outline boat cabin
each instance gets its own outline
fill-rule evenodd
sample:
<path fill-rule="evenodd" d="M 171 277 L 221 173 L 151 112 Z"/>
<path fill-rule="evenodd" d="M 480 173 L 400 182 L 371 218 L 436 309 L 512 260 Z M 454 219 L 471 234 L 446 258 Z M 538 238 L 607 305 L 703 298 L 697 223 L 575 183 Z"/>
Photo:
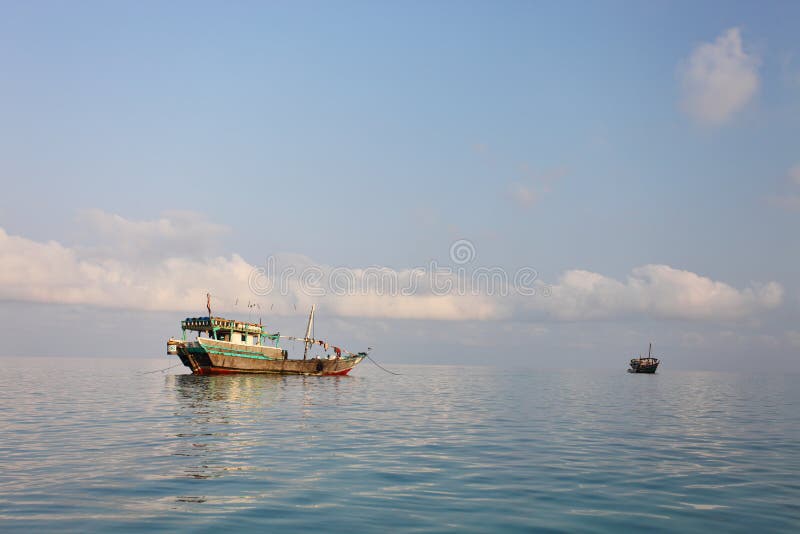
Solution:
<path fill-rule="evenodd" d="M 187 318 L 181 322 L 184 341 L 188 330 L 198 332 L 198 336 L 233 343 L 259 346 L 268 344 L 268 340 L 274 340 L 277 347 L 279 335 L 269 335 L 262 325 L 258 324 L 232 320 L 219 317 L 197 317 L 193 318 Z"/>

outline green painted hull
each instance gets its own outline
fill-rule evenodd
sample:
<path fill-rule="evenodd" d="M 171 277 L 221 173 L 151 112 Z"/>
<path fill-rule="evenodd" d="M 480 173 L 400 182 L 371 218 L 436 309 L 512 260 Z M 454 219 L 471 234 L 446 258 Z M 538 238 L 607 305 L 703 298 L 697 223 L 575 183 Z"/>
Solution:
<path fill-rule="evenodd" d="M 340 358 L 298 360 L 288 359 L 286 351 L 276 347 L 239 344 L 203 338 L 193 342 L 184 342 L 177 345 L 177 353 L 183 364 L 191 369 L 194 374 L 247 373 L 314 375 L 345 375 L 363 360 L 363 356 L 344 357 Z"/>

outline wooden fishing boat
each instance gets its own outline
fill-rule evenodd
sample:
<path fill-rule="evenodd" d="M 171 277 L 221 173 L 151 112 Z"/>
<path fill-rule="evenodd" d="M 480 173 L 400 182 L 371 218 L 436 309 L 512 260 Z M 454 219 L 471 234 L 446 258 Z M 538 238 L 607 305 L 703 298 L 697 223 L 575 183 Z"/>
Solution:
<path fill-rule="evenodd" d="M 323 376 L 346 375 L 367 356 L 366 352 L 353 353 L 313 338 L 314 307 L 312 306 L 305 337 L 282 336 L 278 333 L 270 333 L 260 324 L 237 321 L 211 315 L 209 295 L 208 300 L 209 316 L 188 318 L 181 322 L 182 339 L 170 338 L 167 344 L 167 354 L 177 355 L 185 366 L 191 369 L 193 374 L 250 373 L 313 375 Z M 290 359 L 287 350 L 280 347 L 282 338 L 304 343 L 303 359 Z M 309 351 L 312 347 L 323 353 L 309 358 Z M 197 332 L 196 340 L 187 340 L 187 332 Z"/>
<path fill-rule="evenodd" d="M 628 369 L 628 373 L 642 373 L 651 374 L 655 373 L 657 368 L 660 363 L 660 360 L 652 356 L 652 343 L 650 343 L 647 358 L 638 357 L 630 360 L 630 369 Z"/>

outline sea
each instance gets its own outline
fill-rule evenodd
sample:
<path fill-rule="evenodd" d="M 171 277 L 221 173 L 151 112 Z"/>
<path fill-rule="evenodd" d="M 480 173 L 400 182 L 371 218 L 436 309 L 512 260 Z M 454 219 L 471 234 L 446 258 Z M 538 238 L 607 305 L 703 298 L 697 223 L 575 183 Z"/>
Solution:
<path fill-rule="evenodd" d="M 611 532 L 634 531 L 697 532 L 800 532 L 800 389 L 797 375 L 773 373 L 685 372 L 664 368 L 654 375 L 631 375 L 620 369 L 541 370 L 522 368 L 415 365 L 384 365 L 393 375 L 366 361 L 348 377 L 261 376 L 257 375 L 192 376 L 173 359 L 87 359 L 18 357 L 0 359 L 0 532 L 268 531 L 273 532 Z"/>

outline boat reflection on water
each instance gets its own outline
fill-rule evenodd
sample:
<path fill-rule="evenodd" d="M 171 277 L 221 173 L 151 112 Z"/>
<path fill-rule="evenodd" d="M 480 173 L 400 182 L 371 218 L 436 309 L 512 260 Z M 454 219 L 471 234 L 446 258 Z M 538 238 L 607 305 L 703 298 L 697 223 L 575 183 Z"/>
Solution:
<path fill-rule="evenodd" d="M 358 381 L 359 377 L 347 376 L 331 377 L 322 382 L 318 376 L 262 374 L 197 375 L 191 374 L 166 376 L 166 387 L 175 391 L 182 410 L 195 410 L 220 412 L 223 417 L 229 409 L 236 413 L 241 413 L 251 409 L 267 409 L 278 403 L 287 402 L 301 406 L 312 406 L 316 404 L 320 395 L 337 400 L 340 390 Z"/>
<path fill-rule="evenodd" d="M 176 394 L 174 439 L 171 454 L 178 459 L 176 466 L 179 471 L 172 476 L 201 480 L 216 479 L 253 470 L 247 448 L 253 444 L 246 430 L 246 418 L 241 417 L 242 413 L 266 410 L 279 399 L 281 377 L 276 375 L 239 375 L 205 376 L 187 374 L 167 376 L 165 386 Z M 207 495 L 175 495 L 175 502 L 194 505 L 205 503 L 211 498 Z M 213 499 L 217 504 L 234 504 L 241 500 L 241 496 L 218 496 Z M 201 488 L 207 492 L 209 487 L 205 485 Z"/>
<path fill-rule="evenodd" d="M 211 408 L 215 403 L 226 402 L 235 402 L 239 406 L 261 407 L 272 404 L 276 401 L 281 388 L 281 383 L 288 378 L 280 375 L 237 374 L 208 376 L 188 374 L 167 376 L 167 386 L 173 388 L 181 402 L 180 406 L 191 409 L 204 407 Z"/>
<path fill-rule="evenodd" d="M 261 374 L 202 375 L 184 374 L 165 377 L 165 388 L 174 392 L 175 398 L 172 437 L 169 454 L 179 460 L 173 466 L 179 471 L 168 476 L 204 480 L 234 477 L 240 482 L 258 487 L 258 496 L 270 492 L 270 480 L 278 487 L 279 482 L 270 477 L 275 468 L 266 458 L 278 459 L 298 452 L 315 441 L 321 419 L 329 410 L 337 408 L 327 402 L 341 399 L 343 390 L 356 385 L 358 378 L 342 376 L 328 378 Z M 175 496 L 176 503 L 203 503 L 212 499 L 209 494 L 188 496 Z M 238 502 L 243 496 L 216 496 L 214 502 Z M 215 486 L 203 485 L 206 491 Z"/>

